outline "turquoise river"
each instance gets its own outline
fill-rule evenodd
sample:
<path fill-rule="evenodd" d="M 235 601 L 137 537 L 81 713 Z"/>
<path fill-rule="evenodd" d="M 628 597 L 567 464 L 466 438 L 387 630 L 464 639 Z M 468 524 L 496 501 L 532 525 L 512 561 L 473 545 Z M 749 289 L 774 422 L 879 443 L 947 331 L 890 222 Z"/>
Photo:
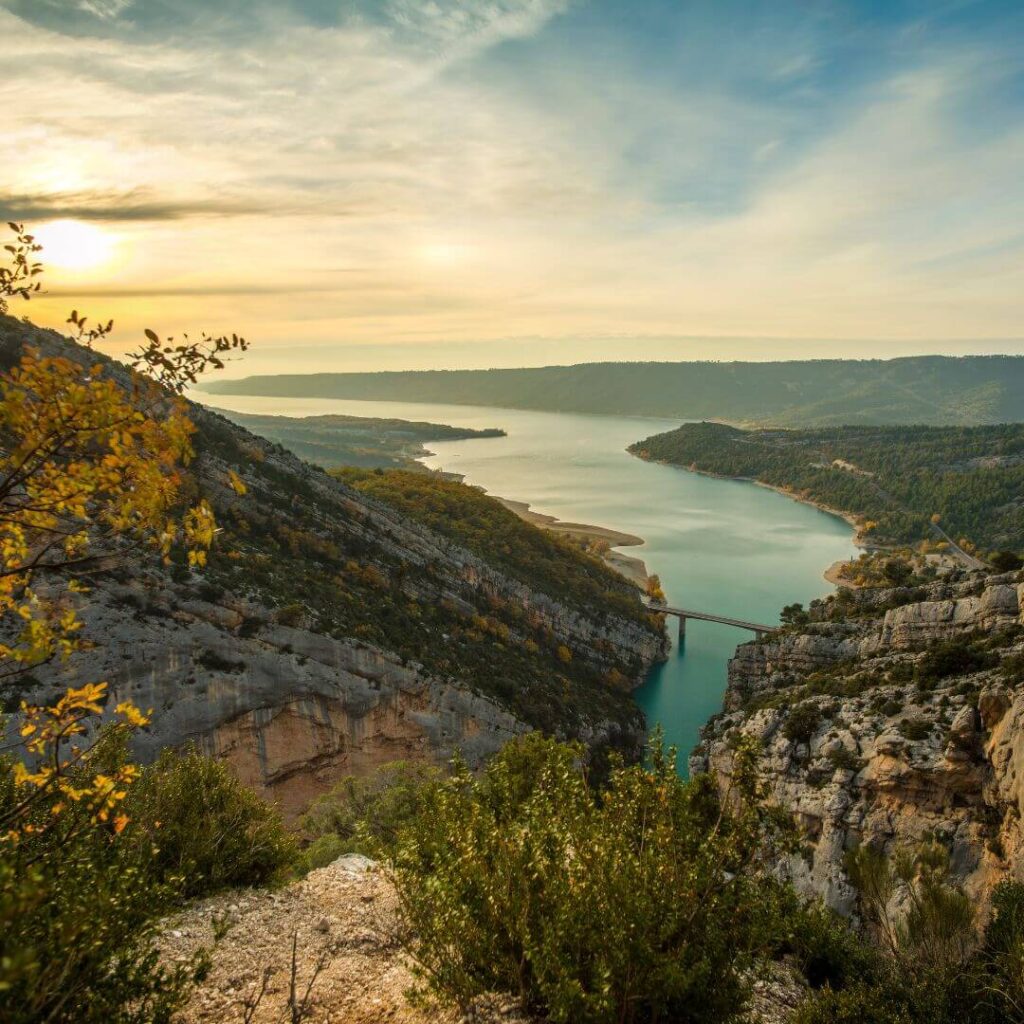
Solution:
<path fill-rule="evenodd" d="M 210 405 L 234 411 L 296 416 L 327 413 L 404 418 L 477 428 L 501 427 L 507 437 L 432 443 L 428 466 L 462 474 L 466 481 L 497 495 L 529 503 L 534 510 L 568 521 L 597 525 L 640 536 L 646 544 L 623 551 L 646 561 L 648 571 L 659 575 L 670 604 L 758 622 L 775 623 L 783 605 L 822 596 L 832 590 L 821 574 L 832 562 L 854 554 L 851 528 L 838 518 L 764 488 L 746 482 L 719 480 L 636 459 L 624 450 L 630 443 L 679 424 L 676 420 L 552 413 L 465 406 L 217 395 L 206 399 Z M 636 695 L 652 727 L 660 722 L 669 741 L 680 748 L 680 768 L 685 771 L 685 756 L 695 744 L 700 726 L 721 707 L 728 661 L 736 645 L 752 635 L 732 627 L 696 621 L 688 622 L 685 649 L 679 649 L 672 620 L 673 649 L 666 663 L 655 667 Z"/>

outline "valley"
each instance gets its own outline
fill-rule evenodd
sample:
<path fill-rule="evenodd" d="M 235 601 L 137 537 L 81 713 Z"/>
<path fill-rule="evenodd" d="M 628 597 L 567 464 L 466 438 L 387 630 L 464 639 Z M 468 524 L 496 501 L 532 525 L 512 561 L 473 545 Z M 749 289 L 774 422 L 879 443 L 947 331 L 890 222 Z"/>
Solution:
<path fill-rule="evenodd" d="M 426 468 L 452 473 L 492 494 L 529 503 L 531 510 L 569 522 L 593 524 L 643 539 L 644 544 L 623 549 L 630 557 L 642 559 L 648 571 L 658 575 L 670 603 L 736 617 L 774 623 L 783 605 L 824 596 L 831 588 L 821 575 L 831 563 L 855 556 L 851 527 L 843 520 L 746 482 L 714 479 L 647 462 L 626 451 L 637 439 L 675 427 L 674 421 L 621 416 L 604 416 L 445 405 L 223 395 L 216 401 L 241 413 L 277 401 L 288 416 L 339 415 L 437 421 L 468 429 L 497 426 L 507 432 L 505 437 L 432 442 L 432 454 L 422 460 Z M 705 720 L 720 709 L 729 659 L 746 636 L 742 631 L 712 623 L 693 623 L 683 653 L 672 628 L 668 660 L 655 662 L 635 696 L 651 727 L 660 723 L 669 742 L 678 746 L 680 771 L 687 773 L 687 757 Z"/>

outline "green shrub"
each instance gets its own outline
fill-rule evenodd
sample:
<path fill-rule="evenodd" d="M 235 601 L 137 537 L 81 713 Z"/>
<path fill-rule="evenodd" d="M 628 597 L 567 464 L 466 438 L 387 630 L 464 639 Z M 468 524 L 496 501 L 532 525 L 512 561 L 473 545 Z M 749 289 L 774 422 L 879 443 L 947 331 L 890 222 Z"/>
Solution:
<path fill-rule="evenodd" d="M 863 766 L 862 760 L 852 751 L 845 747 L 840 747 L 828 752 L 827 757 L 833 768 L 856 772 L 860 771 Z"/>
<path fill-rule="evenodd" d="M 1024 1022 L 1024 883 L 1006 881 L 996 886 L 992 896 L 992 917 L 985 931 L 981 960 L 993 1021 Z"/>
<path fill-rule="evenodd" d="M 199 656 L 197 660 L 200 665 L 212 671 L 233 672 L 245 671 L 245 661 L 237 661 L 224 657 L 214 650 L 206 649 Z"/>
<path fill-rule="evenodd" d="M 1001 674 L 1009 681 L 1015 683 L 1024 682 L 1024 653 L 1016 653 L 1003 658 L 1000 667 Z"/>
<path fill-rule="evenodd" d="M 588 785 L 582 766 L 582 748 L 531 735 L 506 746 L 478 780 L 463 768 L 424 790 L 418 814 L 398 832 L 391 869 L 406 921 L 409 950 L 428 988 L 463 1003 L 484 990 L 513 992 L 550 1021 L 583 1024 L 624 1021 L 727 1022 L 742 1013 L 754 956 L 769 949 L 776 936 L 777 887 L 753 870 L 772 827 L 754 800 L 750 743 L 736 752 L 736 810 L 722 808 L 712 779 L 679 780 L 671 757 L 654 750 L 651 769 L 616 766 L 599 796 Z"/>
<path fill-rule="evenodd" d="M 279 608 L 276 613 L 276 619 L 281 624 L 290 627 L 297 627 L 301 626 L 307 615 L 307 609 L 302 603 L 294 602 Z"/>
<path fill-rule="evenodd" d="M 335 851 L 333 859 L 345 853 L 386 854 L 391 848 L 401 827 L 413 819 L 420 810 L 424 789 L 442 779 L 439 770 L 429 765 L 410 762 L 394 762 L 381 767 L 368 777 L 345 777 L 328 792 L 314 801 L 302 820 L 303 829 L 318 840 L 304 852 L 304 861 L 309 863 L 307 870 L 326 864 L 327 851 Z"/>
<path fill-rule="evenodd" d="M 981 650 L 967 637 L 958 637 L 932 645 L 915 667 L 915 673 L 919 684 L 929 685 L 954 675 L 965 675 L 992 667 L 998 663 L 998 656 L 992 652 Z"/>
<path fill-rule="evenodd" d="M 805 701 L 792 708 L 782 727 L 782 733 L 789 742 L 808 744 L 816 731 L 823 717 L 821 709 L 817 703 L 810 701 Z"/>
<path fill-rule="evenodd" d="M 924 1024 L 923 1020 L 912 1014 L 904 1001 L 894 998 L 894 993 L 890 987 L 859 984 L 840 991 L 826 988 L 804 1002 L 791 1019 L 791 1024 Z"/>
<path fill-rule="evenodd" d="M 897 726 L 898 730 L 903 737 L 913 742 L 924 740 L 930 735 L 933 729 L 933 724 L 923 719 L 917 718 L 908 718 L 900 721 Z"/>
<path fill-rule="evenodd" d="M 174 883 L 155 881 L 150 872 L 151 849 L 145 832 L 132 823 L 119 833 L 113 823 L 95 821 L 79 803 L 66 803 L 54 819 L 51 801 L 40 801 L 31 812 L 37 832 L 28 831 L 17 841 L 0 838 L 0 1018 L 7 1024 L 165 1024 L 183 1000 L 190 984 L 203 965 L 201 957 L 174 968 L 161 967 L 154 943 L 155 919 L 171 907 L 178 894 Z M 14 760 L 0 759 L 0 817 L 10 811 L 19 794 L 14 784 Z M 68 774 L 86 786 L 90 775 L 105 768 L 99 757 L 88 757 Z"/>
<path fill-rule="evenodd" d="M 285 828 L 277 811 L 240 783 L 222 762 L 203 756 L 193 750 L 182 754 L 166 750 L 154 764 L 144 770 L 139 781 L 132 787 L 124 806 L 128 814 L 152 841 L 151 876 L 162 883 L 174 880 L 181 895 L 192 897 L 233 886 L 250 886 L 270 882 L 282 876 L 296 856 L 295 839 Z"/>
<path fill-rule="evenodd" d="M 787 958 L 797 969 L 813 991 L 828 987 L 839 991 L 856 983 L 875 978 L 882 969 L 882 960 L 877 950 L 855 931 L 850 922 L 823 905 L 802 903 L 790 889 L 788 896 L 789 904 L 781 909 L 787 932 L 776 954 Z"/>

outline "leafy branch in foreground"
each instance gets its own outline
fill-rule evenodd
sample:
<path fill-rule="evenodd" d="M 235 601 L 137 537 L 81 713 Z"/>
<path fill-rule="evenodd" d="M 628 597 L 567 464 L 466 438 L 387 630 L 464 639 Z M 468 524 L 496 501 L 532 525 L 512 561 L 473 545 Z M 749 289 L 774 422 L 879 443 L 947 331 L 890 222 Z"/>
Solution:
<path fill-rule="evenodd" d="M 193 867 L 189 891 L 239 878 L 262 880 L 290 857 L 291 846 L 272 812 L 222 774 L 204 772 L 201 791 L 209 807 L 200 850 L 193 835 L 168 830 L 166 843 L 149 808 L 174 805 L 182 791 L 194 802 L 202 766 L 188 759 L 142 771 L 128 759 L 127 740 L 149 717 L 126 700 L 111 710 L 105 681 L 70 689 L 48 708 L 21 703 L 18 742 L 0 757 L 0 1017 L 15 1024 L 146 1024 L 169 1021 L 202 965 L 201 957 L 171 969 L 161 966 L 153 936 L 155 918 L 185 891 L 182 878 L 167 869 L 171 862 Z M 209 366 L 219 366 L 224 352 L 245 347 L 243 339 L 212 339 L 170 347 L 151 333 L 134 361 L 150 375 L 129 370 L 127 377 L 85 351 L 49 357 L 27 347 L 14 367 L 0 375 L 0 684 L 56 657 L 68 657 L 82 644 L 77 605 L 89 579 L 142 549 L 168 561 L 174 548 L 200 568 L 215 535 L 214 514 L 187 474 L 193 429 L 181 391 Z M 21 225 L 10 224 L 16 236 L 8 266 L 0 267 L 0 313 L 7 313 L 10 299 L 29 299 L 40 291 L 38 245 Z M 112 320 L 93 326 L 75 310 L 67 320 L 86 347 L 110 335 Z M 231 847 L 231 862 L 211 865 L 208 850 Z M 147 795 L 129 813 L 136 787 Z"/>

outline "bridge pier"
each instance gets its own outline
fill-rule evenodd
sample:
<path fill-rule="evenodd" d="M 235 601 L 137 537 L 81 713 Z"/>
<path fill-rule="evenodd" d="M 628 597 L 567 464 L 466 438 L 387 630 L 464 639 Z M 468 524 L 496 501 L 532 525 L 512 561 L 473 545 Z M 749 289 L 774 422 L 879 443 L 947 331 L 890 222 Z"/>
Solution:
<path fill-rule="evenodd" d="M 681 647 L 685 645 L 686 633 L 686 624 L 687 620 L 686 616 L 680 615 L 678 618 L 678 636 L 679 644 Z"/>

